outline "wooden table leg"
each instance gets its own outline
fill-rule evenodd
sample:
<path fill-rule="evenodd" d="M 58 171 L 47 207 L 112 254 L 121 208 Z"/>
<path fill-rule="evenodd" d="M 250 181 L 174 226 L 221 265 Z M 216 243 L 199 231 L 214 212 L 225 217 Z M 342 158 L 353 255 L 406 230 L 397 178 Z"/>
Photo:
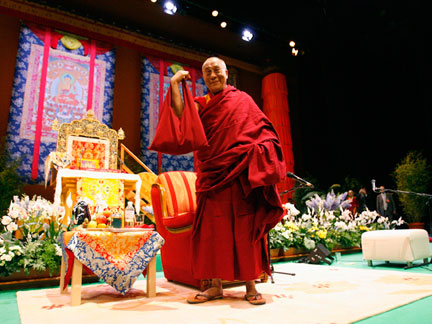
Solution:
<path fill-rule="evenodd" d="M 156 255 L 149 263 L 147 267 L 147 296 L 148 298 L 157 296 L 156 295 Z"/>
<path fill-rule="evenodd" d="M 64 287 L 65 279 L 65 262 L 63 256 L 62 257 L 61 261 L 60 278 L 60 293 L 62 294 L 66 294 L 67 292 L 67 288 L 69 287 Z"/>
<path fill-rule="evenodd" d="M 71 306 L 79 306 L 81 303 L 81 299 L 82 277 L 82 265 L 80 261 L 75 258 L 74 259 L 72 272 L 71 287 Z"/>

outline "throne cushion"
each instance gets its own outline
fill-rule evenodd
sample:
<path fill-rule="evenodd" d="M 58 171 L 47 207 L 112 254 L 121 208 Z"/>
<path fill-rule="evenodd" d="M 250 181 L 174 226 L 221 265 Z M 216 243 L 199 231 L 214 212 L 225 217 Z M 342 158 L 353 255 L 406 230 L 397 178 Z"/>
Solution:
<path fill-rule="evenodd" d="M 85 169 L 85 168 L 98 169 L 109 169 L 109 142 L 107 139 L 103 139 L 89 138 L 81 136 L 69 136 L 67 139 L 67 153 L 73 157 L 72 166 Z"/>

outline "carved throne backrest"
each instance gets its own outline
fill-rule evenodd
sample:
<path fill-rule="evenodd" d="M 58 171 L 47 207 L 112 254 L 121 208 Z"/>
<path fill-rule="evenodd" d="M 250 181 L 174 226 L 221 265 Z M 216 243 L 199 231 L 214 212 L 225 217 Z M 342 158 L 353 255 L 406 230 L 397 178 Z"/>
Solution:
<path fill-rule="evenodd" d="M 108 169 L 117 169 L 118 140 L 124 139 L 124 133 L 121 128 L 118 132 L 99 122 L 94 115 L 93 111 L 89 110 L 83 119 L 57 125 L 59 123 L 54 123 L 52 128 L 58 132 L 56 153 L 66 153 L 72 157 L 72 166 L 76 166 L 81 168 Z"/>

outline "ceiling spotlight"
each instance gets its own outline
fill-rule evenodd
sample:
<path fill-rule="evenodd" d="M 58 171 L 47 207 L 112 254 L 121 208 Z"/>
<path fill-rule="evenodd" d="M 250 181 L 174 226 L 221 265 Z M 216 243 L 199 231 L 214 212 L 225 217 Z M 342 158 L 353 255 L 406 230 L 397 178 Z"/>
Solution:
<path fill-rule="evenodd" d="M 246 29 L 243 31 L 242 38 L 243 40 L 248 42 L 252 39 L 254 35 L 253 34 L 250 30 Z"/>
<path fill-rule="evenodd" d="M 224 21 L 223 20 L 220 24 L 221 28 L 226 28 L 227 27 L 227 23 Z"/>
<path fill-rule="evenodd" d="M 156 0 L 151 0 L 152 3 L 156 3 L 158 1 Z"/>
<path fill-rule="evenodd" d="M 219 13 L 217 10 L 213 10 L 212 13 L 212 15 L 213 17 L 217 17 Z"/>
<path fill-rule="evenodd" d="M 290 47 L 295 47 L 296 44 L 295 41 L 290 41 L 289 44 Z"/>
<path fill-rule="evenodd" d="M 164 4 L 164 12 L 170 15 L 174 15 L 176 13 L 177 9 L 177 7 L 175 3 L 171 1 L 166 1 Z"/>
<path fill-rule="evenodd" d="M 293 56 L 297 56 L 298 54 L 298 49 L 292 48 L 292 54 Z"/>

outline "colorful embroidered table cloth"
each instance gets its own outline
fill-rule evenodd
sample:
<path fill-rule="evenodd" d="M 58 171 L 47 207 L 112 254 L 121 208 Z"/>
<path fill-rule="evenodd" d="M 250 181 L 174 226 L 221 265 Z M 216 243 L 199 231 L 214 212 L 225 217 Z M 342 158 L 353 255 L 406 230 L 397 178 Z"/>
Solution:
<path fill-rule="evenodd" d="M 156 231 L 146 230 L 116 233 L 109 231 L 93 231 L 84 230 L 80 231 L 68 232 L 63 234 L 60 240 L 63 251 L 64 262 L 67 266 L 65 278 L 65 286 L 67 286 L 72 274 L 72 265 L 75 256 L 83 265 L 89 269 L 103 281 L 110 285 L 122 294 L 126 294 L 141 273 L 145 270 L 152 259 L 164 244 L 164 240 Z"/>

